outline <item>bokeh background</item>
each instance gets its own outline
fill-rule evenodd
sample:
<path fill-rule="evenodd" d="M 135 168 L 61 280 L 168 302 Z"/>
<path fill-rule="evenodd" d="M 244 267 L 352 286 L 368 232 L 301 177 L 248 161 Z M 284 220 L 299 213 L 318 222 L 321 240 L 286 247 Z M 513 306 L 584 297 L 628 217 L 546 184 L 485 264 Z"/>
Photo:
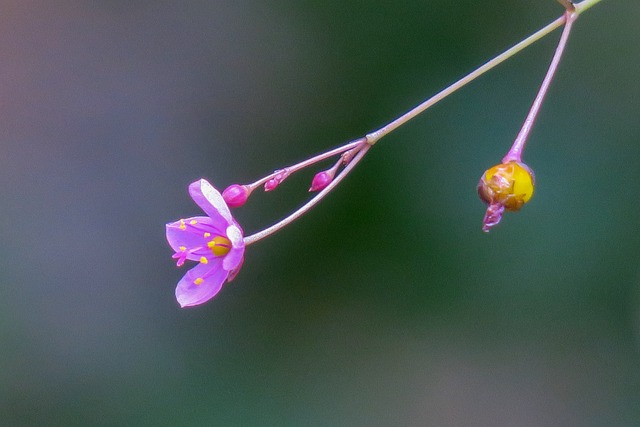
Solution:
<path fill-rule="evenodd" d="M 515 136 L 539 86 L 560 33 L 554 33 L 382 140 L 335 193 L 295 224 L 248 249 L 241 274 L 208 304 L 191 310 L 178 309 L 173 288 L 186 269 L 176 269 L 164 237 L 164 223 L 200 213 L 186 193 L 187 184 L 203 176 L 219 187 L 247 182 L 377 128 L 556 17 L 562 10 L 555 1 L 287 1 L 0 1 L 0 424 L 10 426 L 54 425 L 287 426 L 390 425 L 479 426 L 640 426 L 640 89 L 640 2 L 605 0 L 579 19 L 524 158 L 537 174 L 537 192 L 531 203 L 488 235 L 480 232 L 484 208 L 474 191 L 481 172 L 501 159 Z M 270 225 L 304 202 L 311 178 L 323 165 L 290 179 L 272 194 L 255 193 L 236 216 L 249 234 Z"/>

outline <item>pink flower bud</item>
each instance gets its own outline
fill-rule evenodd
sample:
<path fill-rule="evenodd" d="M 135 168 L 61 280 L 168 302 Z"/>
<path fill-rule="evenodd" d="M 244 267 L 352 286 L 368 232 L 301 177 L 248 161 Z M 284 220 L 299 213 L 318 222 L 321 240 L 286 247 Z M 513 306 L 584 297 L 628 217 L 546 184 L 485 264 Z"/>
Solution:
<path fill-rule="evenodd" d="M 225 189 L 222 194 L 222 196 L 227 205 L 232 208 L 239 207 L 245 204 L 250 194 L 248 187 L 244 185 L 233 184 Z"/>
<path fill-rule="evenodd" d="M 289 173 L 288 169 L 284 169 L 275 171 L 276 175 L 272 178 L 267 181 L 264 186 L 264 190 L 268 192 L 273 190 L 283 181 L 288 177 Z"/>
<path fill-rule="evenodd" d="M 334 174 L 326 171 L 323 171 L 316 174 L 313 179 L 311 186 L 309 190 L 310 192 L 315 191 L 319 191 L 323 189 L 333 181 Z"/>
<path fill-rule="evenodd" d="M 264 190 L 268 192 L 274 190 L 279 184 L 279 180 L 275 179 L 277 178 L 272 178 L 266 182 L 264 186 Z"/>

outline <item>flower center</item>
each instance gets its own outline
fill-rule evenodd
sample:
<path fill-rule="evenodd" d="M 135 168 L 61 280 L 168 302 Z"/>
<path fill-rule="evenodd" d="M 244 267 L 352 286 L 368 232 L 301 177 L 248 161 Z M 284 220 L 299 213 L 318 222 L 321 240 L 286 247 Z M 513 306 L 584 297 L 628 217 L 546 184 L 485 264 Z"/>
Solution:
<path fill-rule="evenodd" d="M 223 236 L 217 236 L 207 243 L 208 248 L 210 249 L 215 256 L 224 256 L 228 254 L 232 246 L 230 240 Z"/>

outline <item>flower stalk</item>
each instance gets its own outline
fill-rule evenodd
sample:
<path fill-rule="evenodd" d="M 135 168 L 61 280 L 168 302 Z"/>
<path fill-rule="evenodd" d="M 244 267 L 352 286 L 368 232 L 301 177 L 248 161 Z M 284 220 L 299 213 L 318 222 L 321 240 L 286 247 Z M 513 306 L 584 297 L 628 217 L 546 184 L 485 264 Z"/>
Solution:
<path fill-rule="evenodd" d="M 500 222 L 505 211 L 518 211 L 530 200 L 534 192 L 535 182 L 535 176 L 533 172 L 522 160 L 522 155 L 529 136 L 564 52 L 572 26 L 578 15 L 573 4 L 567 0 L 557 0 L 567 8 L 564 15 L 565 21 L 565 26 L 544 79 L 521 129 L 515 139 L 514 143 L 503 159 L 501 164 L 495 166 L 486 171 L 481 178 L 477 188 L 480 198 L 488 205 L 483 221 L 483 231 L 488 232 Z"/>
<path fill-rule="evenodd" d="M 373 145 L 382 138 L 422 113 L 433 105 L 452 94 L 477 78 L 549 34 L 566 23 L 567 13 L 565 14 L 492 59 L 449 86 L 381 128 L 366 135 L 367 140 L 369 144 Z M 559 0 L 562 5 L 569 3 L 576 17 L 602 0 L 585 0 L 580 3 L 576 4 L 567 1 Z"/>
<path fill-rule="evenodd" d="M 569 0 L 556 0 L 567 9 L 563 15 L 431 97 L 382 127 L 362 137 L 293 165 L 277 170 L 250 184 L 233 184 L 221 193 L 205 180 L 196 181 L 189 186 L 189 191 L 193 199 L 207 215 L 179 220 L 166 225 L 167 240 L 174 251 L 173 257 L 181 267 L 187 260 L 200 262 L 185 274 L 176 289 L 176 298 L 182 307 L 202 304 L 216 295 L 224 284 L 233 280 L 243 264 L 245 248 L 280 230 L 299 218 L 315 206 L 343 181 L 378 141 L 477 78 L 518 53 L 563 25 L 564 29 L 545 78 L 520 131 L 502 163 L 487 170 L 480 180 L 478 192 L 483 201 L 488 205 L 483 224 L 483 230 L 488 231 L 499 222 L 505 211 L 517 211 L 532 197 L 535 183 L 533 171 L 522 162 L 522 153 L 562 56 L 573 24 L 579 15 L 602 0 L 585 0 L 575 5 Z M 339 157 L 333 167 L 315 174 L 309 191 L 319 191 L 302 206 L 282 220 L 254 234 L 244 237 L 244 231 L 231 215 L 229 208 L 236 208 L 244 205 L 254 190 L 262 185 L 267 192 L 276 190 L 283 181 L 296 172 L 338 155 Z"/>
<path fill-rule="evenodd" d="M 252 189 L 262 185 L 273 179 L 276 179 L 278 175 L 284 175 L 287 177 L 294 173 L 321 161 L 346 152 L 364 143 L 364 138 L 360 138 L 336 148 L 320 154 L 298 163 L 276 171 L 248 185 Z"/>
<path fill-rule="evenodd" d="M 378 141 L 440 101 L 547 35 L 564 24 L 566 25 L 559 44 L 546 77 L 518 138 L 505 158 L 504 162 L 511 161 L 519 161 L 526 141 L 557 67 L 565 47 L 572 24 L 580 13 L 602 0 L 586 0 L 576 5 L 566 0 L 557 0 L 566 8 L 566 12 L 560 17 L 444 89 L 391 122 L 359 139 L 296 164 L 277 171 L 249 185 L 249 189 L 266 183 L 265 191 L 271 191 L 285 178 L 297 171 L 338 154 L 342 154 L 342 160 L 346 166 L 342 173 L 306 204 L 286 218 L 266 229 L 245 238 L 246 244 L 251 244 L 279 230 L 304 214 L 336 187 L 361 159 L 371 146 L 375 145 Z M 352 165 L 350 161 L 353 156 L 358 159 Z M 312 182 L 311 191 L 315 187 Z M 335 171 L 332 167 L 328 172 Z"/>
<path fill-rule="evenodd" d="M 371 146 L 367 144 L 363 144 L 357 153 L 334 180 L 330 183 L 322 190 L 305 204 L 293 213 L 277 223 L 259 232 L 244 238 L 245 246 L 248 246 L 270 235 L 283 228 L 294 221 L 307 212 L 319 202 L 343 180 L 348 175 L 364 156 Z"/>
<path fill-rule="evenodd" d="M 522 162 L 522 154 L 529 136 L 551 83 L 555 75 L 564 52 L 573 24 L 579 15 L 573 10 L 567 10 L 565 13 L 565 25 L 562 34 L 547 72 L 530 110 L 511 148 L 503 159 L 503 164 L 511 161 Z"/>

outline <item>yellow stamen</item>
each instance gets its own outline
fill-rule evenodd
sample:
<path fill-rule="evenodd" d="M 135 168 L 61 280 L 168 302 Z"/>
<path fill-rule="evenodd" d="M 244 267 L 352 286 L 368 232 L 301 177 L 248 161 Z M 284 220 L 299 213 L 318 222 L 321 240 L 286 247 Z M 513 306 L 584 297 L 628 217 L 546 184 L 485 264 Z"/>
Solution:
<path fill-rule="evenodd" d="M 228 254 L 232 246 L 230 240 L 225 237 L 221 236 L 217 236 L 206 244 L 215 256 L 224 256 Z"/>
<path fill-rule="evenodd" d="M 179 250 L 183 252 L 186 251 L 187 248 L 185 246 L 181 246 L 180 245 Z"/>
<path fill-rule="evenodd" d="M 203 264 L 208 264 L 208 260 L 207 258 L 203 256 L 203 257 L 200 258 L 200 262 Z"/>
<path fill-rule="evenodd" d="M 198 278 L 196 279 L 195 279 L 194 283 L 195 285 L 199 285 L 203 283 L 203 278 Z"/>
<path fill-rule="evenodd" d="M 204 232 L 204 238 L 207 238 L 211 236 L 212 235 L 208 232 Z"/>
<path fill-rule="evenodd" d="M 184 221 L 184 219 L 180 219 L 180 223 L 179 227 L 181 230 L 185 230 L 186 229 L 186 225 Z"/>
<path fill-rule="evenodd" d="M 197 220 L 191 220 L 190 223 L 190 225 L 194 225 L 197 224 Z"/>

